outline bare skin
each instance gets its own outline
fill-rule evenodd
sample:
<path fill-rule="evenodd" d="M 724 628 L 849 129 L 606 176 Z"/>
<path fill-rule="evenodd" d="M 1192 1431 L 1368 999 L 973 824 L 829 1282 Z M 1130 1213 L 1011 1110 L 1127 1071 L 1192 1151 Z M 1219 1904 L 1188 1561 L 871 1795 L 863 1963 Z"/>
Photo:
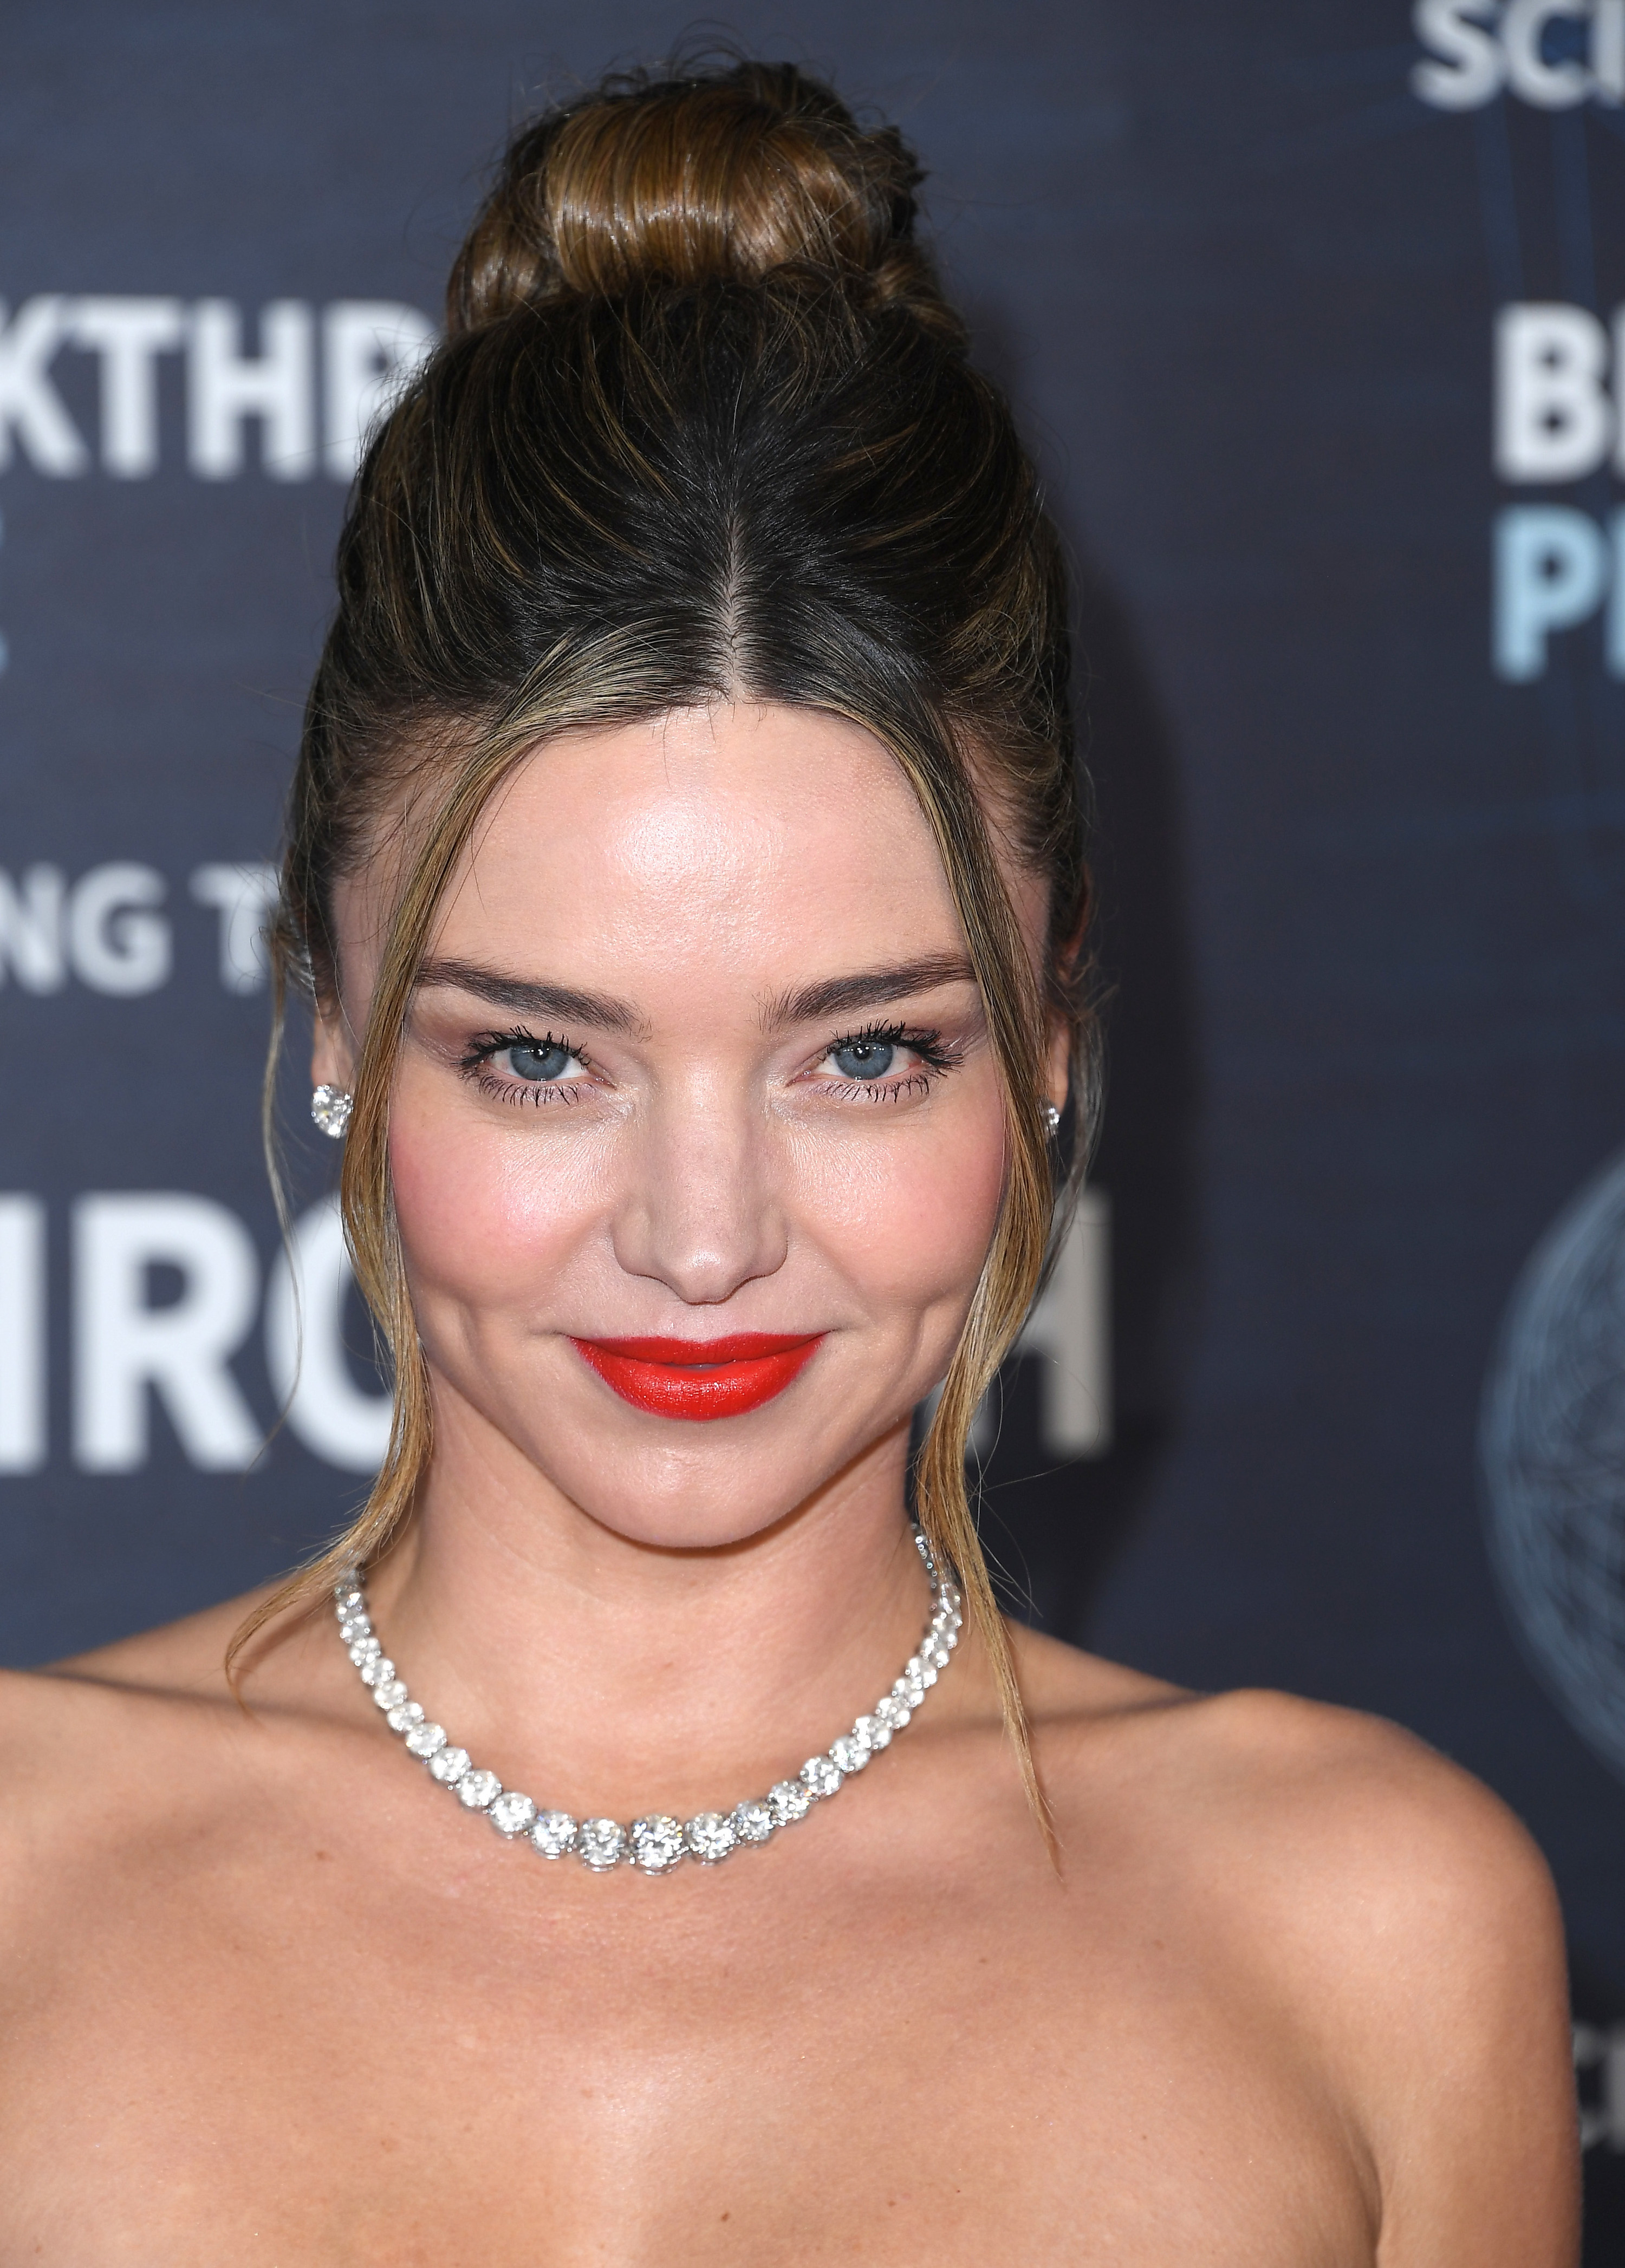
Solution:
<path fill-rule="evenodd" d="M 1392 1727 L 1272 1694 L 1195 1697 L 1028 1634 L 1018 1663 L 1063 1848 L 1057 1872 L 1023 1803 L 986 1665 L 967 1643 L 905 1735 L 805 1824 L 714 1869 L 596 1877 L 506 1844 L 431 1783 L 382 1725 L 323 1615 L 273 1628 L 251 1650 L 239 1707 L 220 1670 L 243 1601 L 42 1675 L 0 1679 L 0 2261 L 247 2268 L 583 2268 L 591 2262 L 1222 2264 L 1222 2268 L 1566 2268 L 1574 2259 L 1574 2120 L 1557 1916 L 1539 1855 L 1486 1791 Z M 416 1692 L 502 1778 L 579 1814 L 721 1807 L 793 1770 L 888 1684 L 917 1640 L 927 1594 L 902 1518 L 908 1413 L 946 1365 L 997 1212 L 1001 1108 L 950 902 L 920 816 L 880 750 L 831 718 L 727 710 L 542 751 L 500 803 L 449 903 L 395 1087 L 391 1158 L 436 1416 L 436 1458 L 416 1525 L 370 1586 L 378 1626 Z M 622 1403 L 572 1349 L 571 1335 L 719 1336 L 738 1329 L 825 1334 L 794 1386 L 747 1416 L 691 1425 Z M 377 903 L 363 883 L 342 902 L 345 999 L 319 1035 L 315 1076 L 346 1084 L 376 965 Z M 571 990 L 601 1013 L 528 1016 L 524 1047 L 476 1052 L 508 1028 L 469 970 Z M 878 1027 L 902 1033 L 886 1097 L 842 1072 L 841 1040 Z M 810 986 L 884 969 L 912 973 L 861 1011 L 796 1000 Z M 547 1040 L 575 1050 L 551 1100 L 521 1091 Z M 1035 953 L 1043 904 L 1020 895 Z"/>

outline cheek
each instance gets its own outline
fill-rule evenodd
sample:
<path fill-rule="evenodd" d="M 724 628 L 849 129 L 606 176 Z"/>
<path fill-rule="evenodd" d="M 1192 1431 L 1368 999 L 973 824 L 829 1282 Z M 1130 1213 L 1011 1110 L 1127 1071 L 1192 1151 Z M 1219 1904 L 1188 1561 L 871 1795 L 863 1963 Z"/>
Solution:
<path fill-rule="evenodd" d="M 1001 1094 L 991 1069 L 983 1079 L 978 1068 L 948 1111 L 897 1125 L 881 1140 L 834 1145 L 830 1152 L 809 1161 L 801 1182 L 803 1224 L 830 1254 L 840 1271 L 874 1306 L 922 1309 L 945 1303 L 961 1307 L 973 1291 L 996 1224 L 1005 1179 L 1005 1137 Z"/>
<path fill-rule="evenodd" d="M 557 1277 L 598 1207 L 582 1159 L 527 1138 L 531 1130 L 491 1123 L 446 1101 L 427 1081 L 418 1084 L 408 1071 L 396 1087 L 390 1130 L 390 1156 L 398 1226 L 414 1292 L 421 1302 L 448 1296 L 465 1307 L 499 1307 L 535 1300 L 538 1286 Z"/>

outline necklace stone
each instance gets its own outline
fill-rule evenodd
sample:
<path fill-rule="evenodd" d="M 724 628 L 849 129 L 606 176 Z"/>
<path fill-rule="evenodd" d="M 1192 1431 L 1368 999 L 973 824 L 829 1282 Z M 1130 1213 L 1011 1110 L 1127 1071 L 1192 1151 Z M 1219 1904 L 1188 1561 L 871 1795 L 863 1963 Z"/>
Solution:
<path fill-rule="evenodd" d="M 934 1604 L 920 1646 L 887 1695 L 792 1778 L 780 1779 L 763 1797 L 742 1800 L 728 1812 L 703 1812 L 683 1822 L 671 1815 L 649 1815 L 624 1826 L 607 1817 L 578 1819 L 562 1811 L 543 1808 L 528 1794 L 505 1787 L 496 1774 L 476 1765 L 412 1697 L 374 1631 L 366 1603 L 362 1568 L 351 1568 L 334 1587 L 340 1638 L 373 1701 L 411 1755 L 470 1812 L 483 1813 L 506 1839 L 524 1838 L 545 1859 L 574 1856 L 595 1873 L 631 1864 L 651 1874 L 668 1873 L 687 1857 L 710 1866 L 742 1845 L 764 1844 L 779 1830 L 804 1819 L 814 1804 L 832 1797 L 905 1727 L 949 1662 L 962 1624 L 960 1593 L 941 1572 L 921 1531 L 912 1534 L 930 1582 Z"/>

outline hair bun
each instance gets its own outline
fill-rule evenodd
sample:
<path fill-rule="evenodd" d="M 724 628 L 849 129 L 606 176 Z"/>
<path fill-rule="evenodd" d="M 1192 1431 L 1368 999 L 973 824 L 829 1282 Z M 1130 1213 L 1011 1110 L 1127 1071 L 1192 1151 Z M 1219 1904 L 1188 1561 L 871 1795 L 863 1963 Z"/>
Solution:
<path fill-rule="evenodd" d="M 895 128 L 863 130 L 830 88 L 792 66 L 745 62 L 710 72 L 613 77 L 594 92 L 521 130 L 458 257 L 448 287 L 448 329 L 455 335 L 561 298 L 618 298 L 644 286 L 728 281 L 753 285 L 787 266 L 816 269 L 871 306 L 905 305 L 932 328 L 958 337 L 959 321 L 942 297 L 930 259 L 913 236 L 921 168 Z"/>

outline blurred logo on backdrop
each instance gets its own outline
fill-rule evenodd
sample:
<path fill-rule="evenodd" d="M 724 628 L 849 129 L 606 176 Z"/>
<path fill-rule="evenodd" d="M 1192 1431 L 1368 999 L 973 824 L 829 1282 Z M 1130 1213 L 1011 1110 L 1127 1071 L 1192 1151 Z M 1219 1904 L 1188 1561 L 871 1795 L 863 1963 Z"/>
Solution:
<path fill-rule="evenodd" d="M 293 1436 L 324 1462 L 347 1472 L 374 1470 L 388 1440 L 389 1396 L 357 1377 L 346 1349 L 351 1277 L 338 1218 L 329 1202 L 306 1213 L 267 1271 L 249 1227 L 230 1207 L 198 1192 L 123 1190 L 85 1193 L 69 1200 L 72 1462 L 82 1471 L 120 1474 L 143 1469 L 151 1456 L 154 1403 L 160 1403 L 188 1462 L 200 1470 L 246 1470 L 261 1454 L 265 1434 L 232 1366 L 257 1324 L 270 1387 Z M 13 875 L 0 869 L 0 986 L 42 998 L 74 986 L 124 998 L 152 992 L 195 972 L 177 966 L 177 934 L 189 946 L 212 933 L 209 975 L 231 994 L 253 995 L 267 984 L 264 927 L 277 894 L 276 870 L 266 864 L 203 863 L 177 893 L 156 867 L 114 860 L 73 877 L 44 862 Z M 0 1193 L 0 1473 L 36 1472 L 49 1462 L 48 1222 L 46 1201 L 33 1193 Z M 171 1299 L 153 1298 L 153 1271 L 167 1270 L 179 1288 Z"/>
<path fill-rule="evenodd" d="M 1614 309 L 1609 323 L 1584 306 L 1556 302 L 1509 304 L 1496 316 L 1494 350 L 1495 472 L 1507 483 L 1549 487 L 1580 482 L 1606 470 L 1625 480 L 1625 307 Z M 1527 682 L 1547 674 L 1554 635 L 1592 622 L 1600 628 L 1603 664 L 1609 676 L 1625 680 L 1625 507 L 1601 518 L 1563 503 L 1541 502 L 1508 505 L 1496 517 L 1494 537 L 1492 647 L 1496 673 L 1509 682 Z"/>
<path fill-rule="evenodd" d="M 1514 1292 L 1486 1387 L 1481 1440 L 1492 1553 L 1511 1615 L 1544 1683 L 1597 1755 L 1625 1778 L 1625 1155 L 1622 1151 L 1574 1200 L 1537 1246 Z"/>
<path fill-rule="evenodd" d="M 252 1230 L 230 1207 L 196 1190 L 91 1191 L 63 1200 L 70 1263 L 65 1283 L 49 1281 L 47 1199 L 22 1190 L 0 1194 L 0 1473 L 35 1473 L 51 1462 L 48 1366 L 52 1306 L 68 1309 L 71 1463 L 84 1472 L 131 1473 L 149 1463 L 159 1406 L 189 1465 L 204 1471 L 246 1470 L 262 1453 L 266 1432 L 232 1365 L 252 1335 L 262 1338 L 266 1376 L 293 1436 L 325 1462 L 346 1472 L 374 1469 L 388 1438 L 390 1400 L 347 1353 L 345 1327 L 358 1322 L 341 1230 L 331 1204 L 321 1204 L 295 1224 L 287 1249 L 264 1265 Z M 202 481 L 231 481 L 255 468 L 272 482 L 351 478 L 370 429 L 439 335 L 426 314 L 395 300 L 274 301 L 252 318 L 231 299 L 42 293 L 0 307 L 0 472 L 19 465 L 52 480 L 151 478 L 165 464 L 160 382 L 172 361 L 184 397 L 177 466 Z M 75 874 L 46 861 L 0 872 L 0 987 L 41 999 L 76 990 L 129 999 L 188 979 L 250 996 L 266 984 L 263 928 L 277 890 L 274 870 L 262 863 L 205 862 L 175 882 L 146 861 L 118 858 Z M 90 416 L 74 413 L 83 388 L 62 388 L 65 357 L 88 357 L 95 371 Z M 167 1277 L 175 1296 L 155 1298 L 154 1280 Z"/>
<path fill-rule="evenodd" d="M 1413 25 L 1426 54 L 1411 72 L 1412 89 L 1422 101 L 1444 111 L 1479 109 L 1503 92 L 1536 108 L 1562 111 L 1586 102 L 1625 106 L 1625 0 L 1415 0 Z"/>
<path fill-rule="evenodd" d="M 20 463 L 49 479 L 73 480 L 96 469 L 120 481 L 151 478 L 161 464 L 160 371 L 168 357 L 180 366 L 185 398 L 183 462 L 193 476 L 210 481 L 234 480 L 248 468 L 253 447 L 264 475 L 282 482 L 303 480 L 321 472 L 346 483 L 352 477 L 372 425 L 438 339 L 437 327 L 420 310 L 392 300 L 342 300 L 319 309 L 302 300 L 277 300 L 260 310 L 254 344 L 240 306 L 213 297 L 193 302 L 152 295 L 67 295 L 46 292 L 11 306 L 0 298 L 0 474 Z M 81 430 L 55 380 L 63 355 L 92 357 L 98 366 L 99 398 L 93 431 Z M 0 631 L 0 672 L 11 659 L 9 641 Z"/>
<path fill-rule="evenodd" d="M 257 345 L 247 344 L 243 311 L 233 301 L 123 295 L 70 297 L 46 292 L 11 308 L 0 300 L 0 471 L 18 458 L 48 477 L 73 478 L 95 468 L 124 480 L 151 476 L 160 464 L 159 368 L 165 357 L 178 357 L 185 387 L 185 462 L 195 476 L 216 480 L 235 478 L 248 462 L 248 436 L 257 431 L 260 463 L 270 477 L 292 482 L 322 471 L 343 482 L 351 478 L 367 431 L 402 380 L 428 351 L 439 335 L 428 316 L 400 302 L 338 301 L 320 311 L 298 299 L 272 302 L 259 313 Z M 80 431 L 53 378 L 56 358 L 64 352 L 91 355 L 100 364 L 99 426 L 92 437 Z"/>
<path fill-rule="evenodd" d="M 1605 313 L 1574 302 L 1517 299 L 1496 310 L 1492 342 L 1493 466 L 1496 479 L 1514 488 L 1561 489 L 1609 473 L 1625 481 L 1625 306 Z M 1588 103 L 1625 109 L 1625 0 L 1416 0 L 1413 24 L 1427 55 L 1410 72 L 1411 90 L 1422 101 L 1444 113 L 1477 110 L 1503 97 L 1551 113 Z M 1491 667 L 1503 681 L 1523 685 L 1547 675 L 1556 635 L 1591 624 L 1607 676 L 1625 681 L 1625 508 L 1601 512 L 1543 498 L 1509 504 L 1496 515 L 1492 537 Z"/>

